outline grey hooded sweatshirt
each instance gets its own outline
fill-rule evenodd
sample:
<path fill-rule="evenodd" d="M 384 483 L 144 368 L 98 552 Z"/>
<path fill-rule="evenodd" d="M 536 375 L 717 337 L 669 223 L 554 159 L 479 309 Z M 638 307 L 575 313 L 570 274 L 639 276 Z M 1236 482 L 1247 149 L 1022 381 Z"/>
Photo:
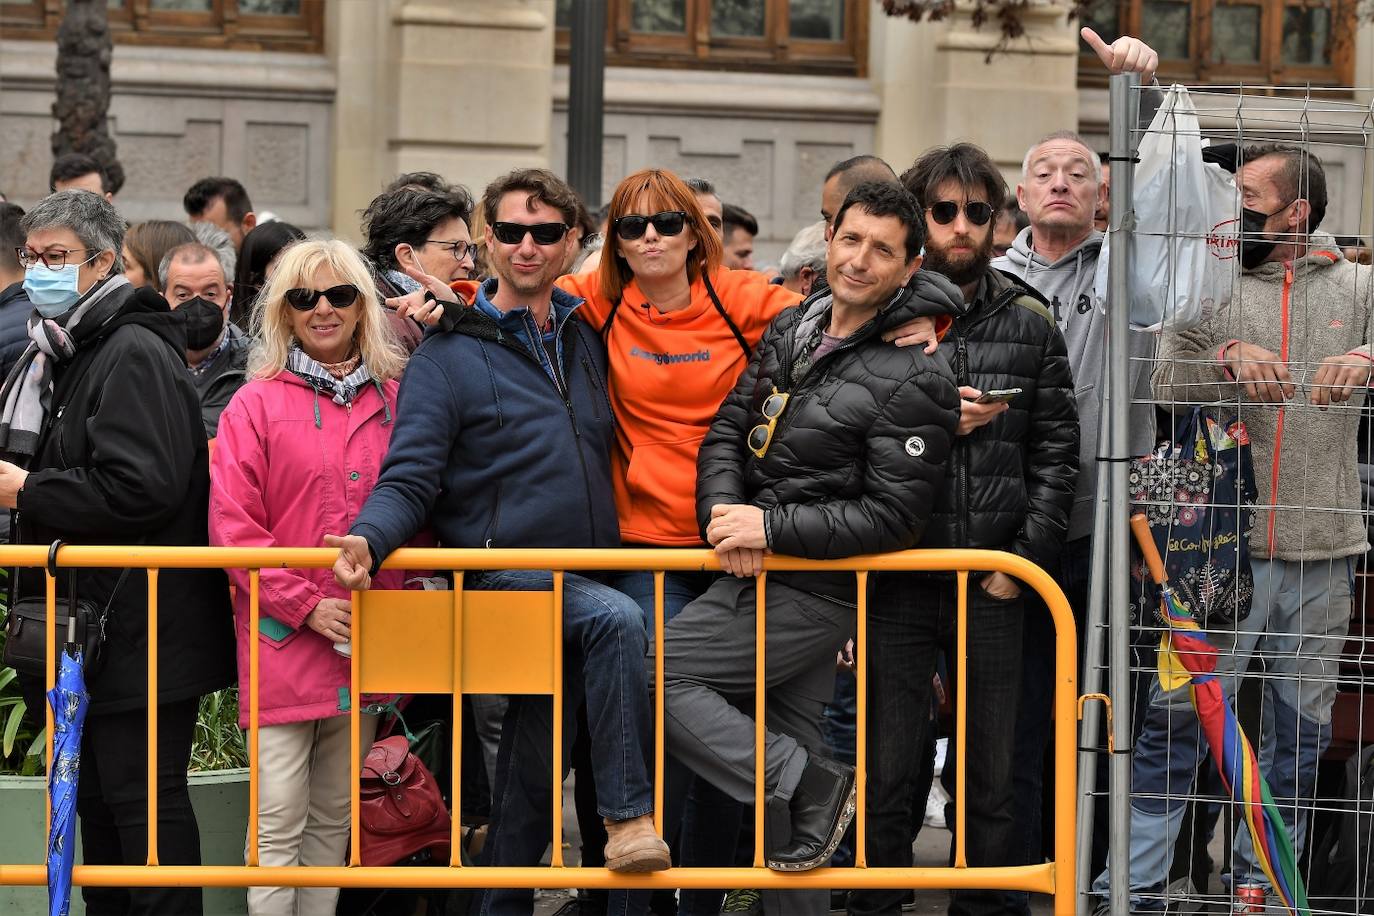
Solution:
<path fill-rule="evenodd" d="M 1098 456 L 1105 453 L 1105 442 L 1100 450 L 1101 389 L 1105 381 L 1106 334 L 1108 321 L 1105 299 L 1093 290 L 1103 233 L 1094 230 L 1077 246 L 1053 264 L 1034 251 L 1030 227 L 1022 230 L 1005 256 L 993 260 L 992 266 L 1022 279 L 1050 303 L 1051 312 L 1065 338 L 1077 401 L 1080 429 L 1079 475 L 1066 539 L 1073 540 L 1091 535 L 1098 482 Z M 1154 333 L 1131 331 L 1129 379 L 1131 390 L 1129 453 L 1134 457 L 1148 453 L 1155 443 L 1155 415 L 1151 399 L 1150 372 L 1157 337 Z"/>

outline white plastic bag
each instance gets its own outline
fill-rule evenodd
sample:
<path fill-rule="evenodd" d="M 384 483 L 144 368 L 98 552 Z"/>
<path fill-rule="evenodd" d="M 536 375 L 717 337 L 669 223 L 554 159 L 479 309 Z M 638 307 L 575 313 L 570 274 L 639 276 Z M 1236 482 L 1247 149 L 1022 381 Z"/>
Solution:
<path fill-rule="evenodd" d="M 1133 327 L 1154 331 L 1181 331 L 1198 325 L 1229 301 L 1238 271 L 1239 201 L 1233 176 L 1220 166 L 1202 161 L 1203 143 L 1196 111 L 1185 87 L 1176 84 L 1168 90 L 1139 146 L 1134 185 L 1135 231 L 1131 234 L 1133 254 L 1129 319 Z M 1106 278 L 1110 237 L 1100 256 L 1097 292 L 1104 297 L 1108 290 Z"/>

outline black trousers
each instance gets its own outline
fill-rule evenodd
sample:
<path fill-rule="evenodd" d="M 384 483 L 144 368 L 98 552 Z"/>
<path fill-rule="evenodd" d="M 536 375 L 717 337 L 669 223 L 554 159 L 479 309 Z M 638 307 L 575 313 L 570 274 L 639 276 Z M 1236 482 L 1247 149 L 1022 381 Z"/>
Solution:
<path fill-rule="evenodd" d="M 867 841 L 868 865 L 906 867 L 912 865 L 912 821 L 918 800 L 916 791 L 929 724 L 931 684 L 940 648 L 953 648 L 957 601 L 954 583 L 921 574 L 881 574 L 869 612 L 868 651 L 869 720 L 868 741 Z M 1005 602 L 986 594 L 972 575 L 968 581 L 967 762 L 967 861 L 970 866 L 1013 865 L 1015 845 L 1012 782 L 1013 742 L 1020 690 L 1024 603 L 1020 597 Z M 1005 912 L 1002 891 L 964 890 L 951 893 L 949 916 L 991 916 Z M 899 914 L 904 890 L 851 891 L 847 910 L 854 916 Z M 951 685 L 956 683 L 955 653 L 949 650 Z M 946 772 L 956 766 L 951 742 Z"/>
<path fill-rule="evenodd" d="M 147 710 L 139 709 L 131 712 L 92 716 L 86 720 L 82 740 L 77 802 L 85 864 L 145 864 L 147 845 Z M 160 705 L 158 712 L 158 860 L 161 865 L 201 865 L 200 837 L 188 790 L 187 769 L 198 708 L 198 698 Z M 88 916 L 198 916 L 203 912 L 201 887 L 83 887 L 82 892 Z"/>

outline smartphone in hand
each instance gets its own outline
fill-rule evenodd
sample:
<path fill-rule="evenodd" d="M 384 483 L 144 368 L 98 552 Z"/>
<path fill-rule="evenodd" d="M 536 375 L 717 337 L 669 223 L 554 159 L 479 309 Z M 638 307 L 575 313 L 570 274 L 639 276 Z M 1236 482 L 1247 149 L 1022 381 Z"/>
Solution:
<path fill-rule="evenodd" d="M 1023 392 L 1023 388 L 1015 388 L 984 391 L 979 397 L 975 399 L 974 403 L 981 404 L 1008 403 Z"/>

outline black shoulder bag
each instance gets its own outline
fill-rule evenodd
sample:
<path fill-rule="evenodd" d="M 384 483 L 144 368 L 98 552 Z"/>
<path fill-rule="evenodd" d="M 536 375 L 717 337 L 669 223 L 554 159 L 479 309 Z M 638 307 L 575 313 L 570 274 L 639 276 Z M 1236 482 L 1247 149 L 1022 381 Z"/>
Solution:
<path fill-rule="evenodd" d="M 15 599 L 15 582 L 18 572 L 12 570 L 8 592 L 9 602 L 3 658 L 3 663 L 24 675 L 41 678 L 46 676 L 46 639 L 45 624 L 47 613 L 47 597 Z M 127 567 L 121 573 L 103 609 L 91 602 L 82 600 L 77 596 L 76 569 L 69 570 L 68 589 L 65 612 L 56 604 L 55 639 L 75 642 L 83 648 L 83 668 L 89 676 L 97 673 L 101 664 L 114 600 L 130 571 Z M 48 556 L 47 571 L 55 578 L 58 573 L 56 565 L 57 553 L 62 544 L 60 540 L 51 545 Z"/>

